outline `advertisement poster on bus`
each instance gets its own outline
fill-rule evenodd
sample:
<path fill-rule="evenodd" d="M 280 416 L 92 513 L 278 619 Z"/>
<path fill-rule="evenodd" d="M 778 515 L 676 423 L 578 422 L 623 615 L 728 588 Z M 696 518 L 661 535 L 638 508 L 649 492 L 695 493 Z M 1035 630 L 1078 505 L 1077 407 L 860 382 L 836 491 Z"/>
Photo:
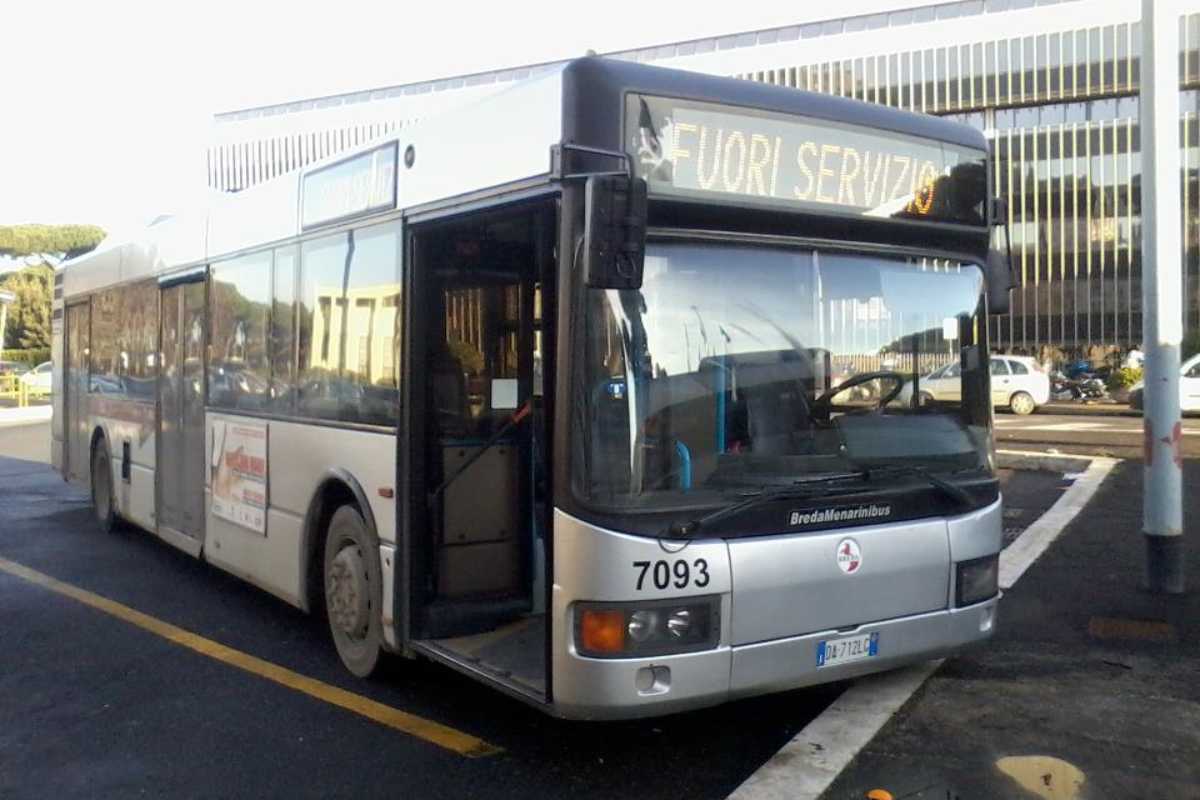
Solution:
<path fill-rule="evenodd" d="M 259 533 L 265 533 L 265 516 L 267 492 L 267 426 L 219 421 L 214 424 L 213 443 L 212 511 L 217 516 Z"/>

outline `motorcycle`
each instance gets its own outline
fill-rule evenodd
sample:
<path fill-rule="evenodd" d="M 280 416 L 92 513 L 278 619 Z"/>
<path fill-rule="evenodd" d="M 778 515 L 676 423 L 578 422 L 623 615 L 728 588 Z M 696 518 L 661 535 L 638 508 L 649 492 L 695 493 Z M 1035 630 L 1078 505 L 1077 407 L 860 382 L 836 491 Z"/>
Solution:
<path fill-rule="evenodd" d="M 1108 399 L 1108 390 L 1102 378 L 1092 372 L 1079 373 L 1074 377 L 1069 377 L 1060 371 L 1055 371 L 1051 376 L 1051 395 L 1053 399 L 1081 401 Z"/>

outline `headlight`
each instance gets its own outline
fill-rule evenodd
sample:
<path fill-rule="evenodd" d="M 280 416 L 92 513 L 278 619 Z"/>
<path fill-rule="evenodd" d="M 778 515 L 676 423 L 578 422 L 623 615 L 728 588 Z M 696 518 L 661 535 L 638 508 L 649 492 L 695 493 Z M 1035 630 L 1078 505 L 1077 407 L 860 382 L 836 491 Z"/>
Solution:
<path fill-rule="evenodd" d="M 591 657 L 636 657 L 682 653 L 715 648 L 719 638 L 719 596 L 638 602 L 577 603 L 574 612 L 575 642 L 579 654 Z"/>
<path fill-rule="evenodd" d="M 999 553 L 988 556 L 958 563 L 956 578 L 956 605 L 961 607 L 992 598 L 998 593 L 998 565 Z"/>

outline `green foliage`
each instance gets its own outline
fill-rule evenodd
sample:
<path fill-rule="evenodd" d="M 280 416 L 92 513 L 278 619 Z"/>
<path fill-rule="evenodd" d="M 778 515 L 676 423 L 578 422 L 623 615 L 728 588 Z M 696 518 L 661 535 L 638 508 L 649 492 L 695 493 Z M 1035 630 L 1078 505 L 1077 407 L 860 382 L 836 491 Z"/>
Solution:
<path fill-rule="evenodd" d="M 105 233 L 101 228 L 91 225 L 55 225 L 26 224 L 10 226 L 0 226 L 0 255 L 15 258 L 40 255 L 58 258 L 71 258 L 89 252 L 97 247 L 105 237 Z"/>
<path fill-rule="evenodd" d="M 16 297 L 8 309 L 5 339 L 0 345 L 25 349 L 49 348 L 51 341 L 51 308 L 54 271 L 49 265 L 39 264 L 0 277 L 0 288 L 13 292 Z"/>
<path fill-rule="evenodd" d="M 1200 329 L 1192 329 L 1184 338 L 1181 344 L 1181 360 L 1186 360 L 1200 352 Z"/>
<path fill-rule="evenodd" d="M 17 362 L 27 365 L 30 369 L 51 359 L 51 352 L 49 348 L 38 348 L 36 349 L 10 349 L 0 350 L 0 360 Z"/>
<path fill-rule="evenodd" d="M 1141 368 L 1121 367 L 1111 371 L 1106 381 L 1106 385 L 1110 391 L 1116 391 L 1122 389 L 1128 388 L 1139 382 L 1143 379 L 1143 371 Z"/>

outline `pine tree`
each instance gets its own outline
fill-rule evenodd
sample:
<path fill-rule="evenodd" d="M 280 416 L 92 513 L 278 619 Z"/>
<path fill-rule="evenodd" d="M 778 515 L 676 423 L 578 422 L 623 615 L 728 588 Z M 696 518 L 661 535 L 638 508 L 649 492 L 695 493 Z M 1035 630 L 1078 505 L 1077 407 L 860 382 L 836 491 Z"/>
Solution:
<path fill-rule="evenodd" d="M 51 305 L 54 270 L 46 264 L 38 264 L 4 276 L 0 280 L 0 287 L 14 293 L 15 299 L 9 308 L 4 347 L 28 349 L 50 348 L 51 338 Z"/>

